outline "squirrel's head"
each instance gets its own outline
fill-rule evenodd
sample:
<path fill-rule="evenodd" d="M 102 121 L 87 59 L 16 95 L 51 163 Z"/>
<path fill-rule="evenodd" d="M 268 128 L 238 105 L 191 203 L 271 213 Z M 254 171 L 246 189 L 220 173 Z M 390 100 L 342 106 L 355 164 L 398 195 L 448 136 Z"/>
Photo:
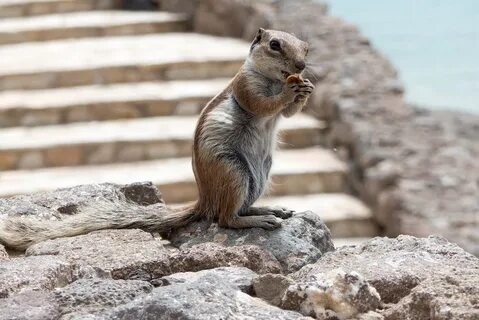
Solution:
<path fill-rule="evenodd" d="M 271 30 L 267 30 L 260 28 L 257 33 L 252 43 L 248 59 L 248 63 L 258 72 L 269 78 L 282 81 L 292 74 L 301 74 L 307 65 L 305 61 L 309 46 L 308 43 L 300 40 L 293 35 L 285 32 Z"/>

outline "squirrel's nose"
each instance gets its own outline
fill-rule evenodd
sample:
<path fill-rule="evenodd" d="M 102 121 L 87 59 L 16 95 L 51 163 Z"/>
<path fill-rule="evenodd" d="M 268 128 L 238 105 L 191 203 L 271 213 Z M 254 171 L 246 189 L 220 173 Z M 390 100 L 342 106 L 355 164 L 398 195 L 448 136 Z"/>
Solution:
<path fill-rule="evenodd" d="M 295 66 L 298 72 L 300 72 L 304 70 L 306 66 L 304 61 L 297 61 L 296 63 L 295 61 Z"/>

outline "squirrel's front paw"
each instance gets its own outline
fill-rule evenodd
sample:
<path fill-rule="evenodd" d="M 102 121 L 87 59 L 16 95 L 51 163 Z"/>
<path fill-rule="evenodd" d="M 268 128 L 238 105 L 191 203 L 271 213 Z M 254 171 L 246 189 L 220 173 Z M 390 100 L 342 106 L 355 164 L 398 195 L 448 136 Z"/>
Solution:
<path fill-rule="evenodd" d="M 304 101 L 310 96 L 314 89 L 314 85 L 307 79 L 305 79 L 298 83 L 295 83 L 285 84 L 285 89 L 284 87 L 283 94 L 288 98 L 288 102 L 295 102 Z"/>
<path fill-rule="evenodd" d="M 307 100 L 313 91 L 315 87 L 311 82 L 310 80 L 306 79 L 304 79 L 302 83 L 296 84 L 294 85 L 294 89 L 296 94 L 294 102 L 298 102 Z"/>

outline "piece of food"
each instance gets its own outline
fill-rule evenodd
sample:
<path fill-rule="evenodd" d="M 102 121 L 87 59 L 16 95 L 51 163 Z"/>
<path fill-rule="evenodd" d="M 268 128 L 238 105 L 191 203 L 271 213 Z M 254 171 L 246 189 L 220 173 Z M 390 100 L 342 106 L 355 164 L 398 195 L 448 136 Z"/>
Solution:
<path fill-rule="evenodd" d="M 303 81 L 302 77 L 298 74 L 294 75 L 291 75 L 287 77 L 286 82 L 287 84 L 291 84 L 295 83 L 298 84 L 303 82 Z"/>

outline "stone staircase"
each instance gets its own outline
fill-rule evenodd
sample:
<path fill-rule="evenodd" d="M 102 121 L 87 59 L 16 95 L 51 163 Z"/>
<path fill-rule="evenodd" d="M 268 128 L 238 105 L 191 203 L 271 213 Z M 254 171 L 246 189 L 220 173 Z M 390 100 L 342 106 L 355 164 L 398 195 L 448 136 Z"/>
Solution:
<path fill-rule="evenodd" d="M 197 194 L 191 167 L 190 151 L 196 118 L 207 101 L 222 89 L 237 70 L 247 54 L 249 45 L 241 40 L 215 37 L 188 32 L 188 22 L 183 15 L 161 12 L 130 12 L 114 10 L 115 1 L 84 0 L 0 0 L 0 72 L 0 198 L 82 184 L 105 182 L 126 183 L 151 180 L 159 187 L 168 203 L 174 204 L 194 200 Z M 337 243 L 343 243 L 373 236 L 378 233 L 369 209 L 358 200 L 344 193 L 348 168 L 331 151 L 320 148 L 321 133 L 327 125 L 305 114 L 280 121 L 280 132 L 282 136 L 281 150 L 277 152 L 272 170 L 273 185 L 267 197 L 259 201 L 263 204 L 288 206 L 297 210 L 313 210 L 321 215 L 336 238 L 348 238 Z"/>

